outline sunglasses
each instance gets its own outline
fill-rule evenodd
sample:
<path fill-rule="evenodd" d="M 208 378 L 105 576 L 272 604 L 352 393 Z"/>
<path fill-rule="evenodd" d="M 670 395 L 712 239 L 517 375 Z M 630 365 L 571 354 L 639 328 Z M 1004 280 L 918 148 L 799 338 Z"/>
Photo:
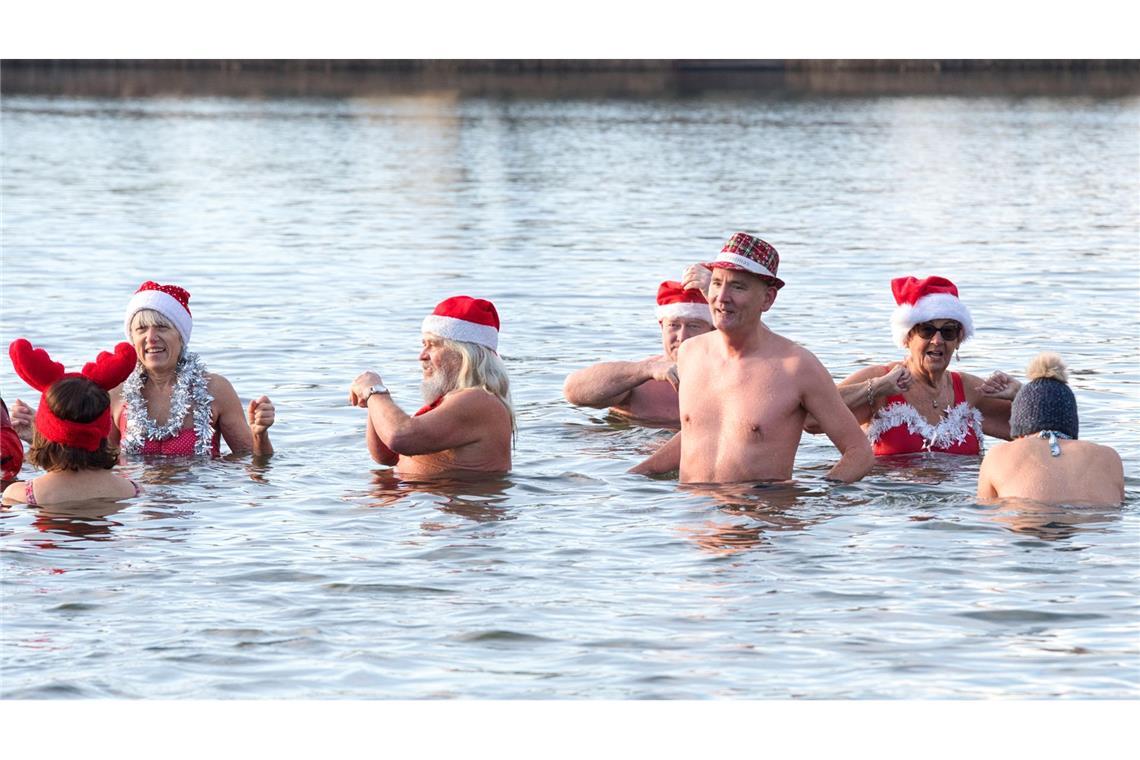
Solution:
<path fill-rule="evenodd" d="M 931 339 L 935 333 L 940 333 L 944 341 L 953 341 L 957 340 L 962 329 L 960 325 L 956 324 L 948 324 L 938 327 L 930 323 L 920 323 L 913 328 L 922 339 L 927 340 Z"/>

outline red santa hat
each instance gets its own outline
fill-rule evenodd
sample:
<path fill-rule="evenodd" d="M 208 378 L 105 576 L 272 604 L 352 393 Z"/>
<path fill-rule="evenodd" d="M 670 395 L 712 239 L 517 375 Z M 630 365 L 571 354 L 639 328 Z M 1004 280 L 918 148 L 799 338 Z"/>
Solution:
<path fill-rule="evenodd" d="M 478 344 L 497 352 L 497 348 L 500 322 L 496 309 L 490 301 L 466 296 L 455 296 L 444 300 L 437 305 L 431 314 L 424 319 L 421 330 L 423 334 L 431 334 L 445 339 Z"/>
<path fill-rule="evenodd" d="M 892 337 L 898 346 L 905 347 L 908 334 L 914 325 L 936 319 L 953 319 L 962 325 L 962 342 L 974 334 L 971 313 L 958 297 L 958 291 L 954 283 L 943 277 L 933 276 L 920 280 L 910 276 L 891 280 L 891 287 L 897 306 L 891 316 Z"/>
<path fill-rule="evenodd" d="M 192 329 L 192 317 L 188 304 L 191 295 L 184 289 L 175 285 L 164 285 L 148 280 L 142 284 L 129 301 L 125 314 L 124 326 L 127 337 L 131 340 L 131 323 L 134 316 L 140 310 L 149 309 L 160 313 L 175 326 L 181 336 L 183 347 L 189 343 Z"/>
<path fill-rule="evenodd" d="M 712 318 L 711 311 L 704 296 L 698 288 L 683 289 L 680 282 L 672 281 L 665 281 L 660 284 L 657 294 L 657 305 L 654 313 L 659 322 L 668 318 L 691 319 L 700 319 L 712 324 Z"/>

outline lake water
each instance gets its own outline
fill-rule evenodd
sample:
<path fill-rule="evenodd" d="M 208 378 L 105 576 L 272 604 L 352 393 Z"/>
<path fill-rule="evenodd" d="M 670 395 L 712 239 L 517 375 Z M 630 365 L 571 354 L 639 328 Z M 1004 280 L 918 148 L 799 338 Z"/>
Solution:
<path fill-rule="evenodd" d="M 6 96 L 2 104 L 3 293 L 0 343 L 25 335 L 73 369 L 121 339 L 122 307 L 146 278 L 186 286 L 195 318 L 192 347 L 246 399 L 266 392 L 278 406 L 271 461 L 129 462 L 146 493 L 116 507 L 93 504 L 62 514 L 20 505 L 0 510 L 3 579 L 2 698 L 1135 698 L 1140 696 L 1140 518 L 1140 317 L 1140 100 L 1135 97 L 810 97 L 730 93 L 646 99 L 469 97 L 440 92 L 331 98 L 113 98 Z M 1116 447 L 1125 460 L 1127 503 L 1120 509 L 986 507 L 973 500 L 979 459 L 928 455 L 913 466 L 884 463 L 858 485 L 833 485 L 822 478 L 837 454 L 825 439 L 803 438 L 793 487 L 699 489 L 625 473 L 668 435 L 566 404 L 560 388 L 569 371 L 601 359 L 642 358 L 660 349 L 652 302 L 657 286 L 743 228 L 776 245 L 787 286 L 765 321 L 815 352 L 838 380 L 863 365 L 899 357 L 889 338 L 892 276 L 942 274 L 956 281 L 978 327 L 956 367 L 981 376 L 999 368 L 1018 374 L 1039 350 L 1056 349 L 1073 369 L 1083 437 Z M 360 370 L 376 368 L 406 410 L 418 407 L 418 324 L 439 299 L 461 293 L 493 299 L 504 319 L 500 347 L 511 373 L 520 427 L 511 475 L 488 483 L 402 484 L 371 462 L 363 443 L 364 413 L 346 405 L 347 386 Z M 4 399 L 37 400 L 4 360 L 0 372 Z"/>

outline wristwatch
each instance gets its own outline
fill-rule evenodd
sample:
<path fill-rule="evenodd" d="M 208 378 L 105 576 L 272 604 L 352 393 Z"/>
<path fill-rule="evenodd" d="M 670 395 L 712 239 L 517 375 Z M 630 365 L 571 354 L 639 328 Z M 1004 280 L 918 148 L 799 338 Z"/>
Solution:
<path fill-rule="evenodd" d="M 381 383 L 377 383 L 369 388 L 367 395 L 362 399 L 366 402 L 374 394 L 382 393 L 383 394 L 390 394 L 389 390 Z"/>

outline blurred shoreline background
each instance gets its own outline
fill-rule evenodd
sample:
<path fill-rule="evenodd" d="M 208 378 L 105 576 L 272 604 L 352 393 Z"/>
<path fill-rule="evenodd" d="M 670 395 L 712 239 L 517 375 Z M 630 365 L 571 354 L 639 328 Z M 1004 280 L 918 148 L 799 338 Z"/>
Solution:
<path fill-rule="evenodd" d="M 1140 59 L 1069 60 L 1009 59 L 711 60 L 555 59 L 423 59 L 10 59 L 0 62 L 0 92 L 6 95 L 47 95 L 93 97 L 225 96 L 230 97 L 361 97 L 407 93 L 444 92 L 463 97 L 597 97 L 614 98 L 699 97 L 712 94 L 833 96 L 928 95 L 1126 97 L 1140 95 Z"/>

